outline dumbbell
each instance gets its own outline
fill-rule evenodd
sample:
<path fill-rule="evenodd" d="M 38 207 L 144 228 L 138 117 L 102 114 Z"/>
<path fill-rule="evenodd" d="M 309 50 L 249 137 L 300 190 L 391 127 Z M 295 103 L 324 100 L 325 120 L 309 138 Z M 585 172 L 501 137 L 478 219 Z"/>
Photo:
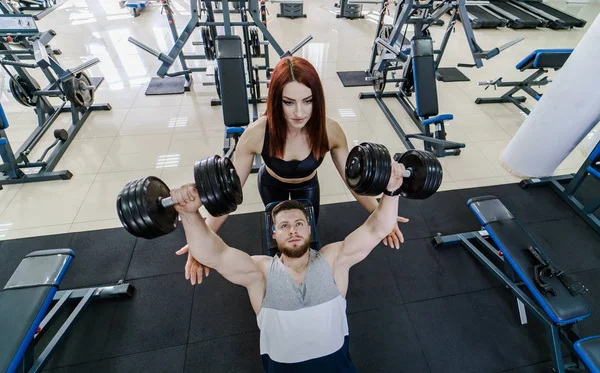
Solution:
<path fill-rule="evenodd" d="M 116 205 L 119 218 L 126 230 L 134 236 L 150 239 L 162 236 L 171 233 L 178 227 L 178 216 L 167 185 L 157 177 L 150 176 L 128 183 L 118 195 Z M 238 174 L 229 158 L 216 155 L 196 162 L 194 166 L 194 181 L 200 198 L 207 211 L 214 217 L 232 213 L 243 200 L 241 183 Z"/>
<path fill-rule="evenodd" d="M 385 146 L 373 143 L 363 142 L 352 149 L 349 154 L 345 166 L 346 180 L 350 189 L 360 195 L 376 196 L 382 193 L 388 185 L 391 174 L 391 159 L 389 151 Z M 443 169 L 437 158 L 429 152 L 417 150 L 410 150 L 404 153 L 394 154 L 394 161 L 402 163 L 406 169 L 403 182 L 398 193 L 405 198 L 412 199 L 426 199 L 436 192 L 442 183 L 443 175 Z"/>

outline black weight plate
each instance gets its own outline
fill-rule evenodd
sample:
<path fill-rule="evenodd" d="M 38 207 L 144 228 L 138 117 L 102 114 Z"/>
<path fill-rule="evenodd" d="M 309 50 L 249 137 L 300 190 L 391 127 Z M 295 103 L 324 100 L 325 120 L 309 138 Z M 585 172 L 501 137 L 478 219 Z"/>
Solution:
<path fill-rule="evenodd" d="M 424 165 L 425 171 L 425 182 L 423 187 L 418 194 L 413 197 L 415 199 L 424 199 L 428 197 L 432 194 L 431 189 L 433 185 L 433 182 L 437 175 L 437 171 L 431 167 L 432 160 L 428 153 L 424 151 L 420 151 L 415 153 L 415 154 L 422 159 Z"/>
<path fill-rule="evenodd" d="M 363 154 L 365 158 L 364 169 L 363 171 L 365 176 L 362 183 L 362 188 L 364 195 L 372 195 L 371 187 L 375 178 L 376 174 L 375 162 L 376 160 L 372 151 L 368 143 L 362 143 L 363 150 Z"/>
<path fill-rule="evenodd" d="M 173 206 L 165 208 L 160 203 L 160 199 L 166 198 L 170 196 L 170 188 L 161 180 L 153 176 L 145 178 L 141 192 L 141 198 L 137 199 L 143 205 L 143 210 L 148 213 L 145 219 L 150 219 L 153 227 L 152 234 L 155 238 L 172 232 L 177 228 L 178 222 L 178 214 Z"/>
<path fill-rule="evenodd" d="M 138 201 L 138 210 L 146 226 L 151 230 L 155 229 L 154 223 L 149 215 L 149 208 L 145 205 L 143 201 L 145 200 L 144 196 L 145 190 L 145 185 L 148 179 L 149 178 L 145 178 L 138 182 L 135 189 L 136 200 Z"/>
<path fill-rule="evenodd" d="M 129 204 L 132 215 L 136 223 L 140 229 L 143 233 L 143 234 L 146 239 L 150 233 L 151 235 L 152 229 L 145 222 L 142 215 L 145 211 L 143 210 L 143 206 L 141 206 L 137 192 L 138 186 L 144 183 L 144 179 L 140 179 L 133 183 L 129 187 Z"/>
<path fill-rule="evenodd" d="M 348 183 L 352 190 L 361 195 L 366 195 L 371 182 L 373 174 L 373 160 L 370 156 L 368 149 L 365 147 L 365 143 L 355 146 L 351 151 L 347 159 L 346 169 L 347 167 L 346 175 L 350 169 L 350 174 L 355 176 L 347 179 Z"/>
<path fill-rule="evenodd" d="M 199 196 L 204 206 L 208 201 L 206 196 L 207 192 L 206 188 L 203 183 L 202 173 L 204 172 L 204 163 L 206 162 L 206 158 L 199 161 L 196 161 L 194 167 L 194 179 Z"/>
<path fill-rule="evenodd" d="M 376 182 L 378 186 L 379 184 L 378 191 L 383 192 L 386 188 L 389 182 L 391 175 L 391 165 L 387 163 L 387 158 L 389 158 L 389 153 L 386 148 L 379 144 L 372 143 L 371 145 L 376 153 L 378 166 L 377 164 L 376 168 L 378 175 Z"/>
<path fill-rule="evenodd" d="M 427 198 L 438 190 L 441 185 L 443 181 L 443 169 L 439 161 L 435 155 L 429 152 L 425 152 L 431 161 L 431 166 L 435 172 L 431 182 L 431 185 L 429 189 L 429 196 L 425 197 Z"/>
<path fill-rule="evenodd" d="M 365 176 L 363 170 L 365 166 L 364 153 L 364 146 L 358 145 L 351 149 L 346 162 L 345 169 L 346 181 L 351 190 L 352 190 L 358 194 L 360 194 L 362 185 L 361 184 Z"/>
<path fill-rule="evenodd" d="M 127 197 L 125 201 L 128 205 L 127 205 L 129 213 L 136 225 L 139 232 L 138 237 L 149 238 L 150 233 L 147 228 L 138 210 L 137 204 L 138 204 L 135 191 L 137 184 L 141 182 L 142 178 L 131 183 L 128 188 L 127 193 Z"/>
<path fill-rule="evenodd" d="M 14 79 L 12 78 L 9 79 L 9 88 L 13 97 L 21 104 L 25 106 L 31 107 L 36 106 L 32 99 L 32 94 L 28 91 L 28 87 L 25 83 L 24 79 L 20 75 L 16 75 Z M 27 92 L 22 92 L 18 85 L 20 85 L 22 89 Z"/>
<path fill-rule="evenodd" d="M 439 178 L 439 171 L 435 165 L 438 161 L 431 153 L 424 151 L 419 151 L 419 156 L 423 158 L 425 164 L 426 170 L 426 182 L 424 187 L 418 195 L 418 199 L 425 199 L 432 195 L 438 189 L 434 187 L 436 183 Z"/>
<path fill-rule="evenodd" d="M 221 189 L 220 180 L 220 176 L 217 169 L 217 159 L 218 155 L 214 155 L 216 156 L 211 157 L 207 163 L 207 169 L 209 177 L 207 179 L 210 184 L 210 187 L 212 190 L 215 204 L 212 207 L 210 212 L 212 216 L 220 216 L 226 214 L 228 207 L 228 202 L 225 196 L 225 192 Z"/>
<path fill-rule="evenodd" d="M 117 213 L 118 211 L 118 216 L 121 222 L 124 227 L 130 234 L 135 235 L 134 232 L 129 226 L 127 222 L 124 217 L 122 210 L 122 197 L 123 191 L 124 190 L 128 187 L 129 183 L 128 183 L 122 191 L 118 194 L 116 203 Z"/>
<path fill-rule="evenodd" d="M 370 143 L 364 143 L 365 148 L 367 149 L 367 153 L 370 158 L 373 162 L 373 172 L 371 173 L 372 179 L 369 179 L 368 185 L 368 189 L 366 193 L 368 195 L 378 194 L 384 191 L 385 185 L 382 186 L 381 176 L 381 167 L 382 167 L 380 155 L 378 149 L 376 150 L 374 146 Z"/>
<path fill-rule="evenodd" d="M 242 188 L 241 181 L 233 163 L 228 157 L 223 158 L 223 163 L 225 167 L 226 172 L 227 182 L 231 189 L 233 197 L 233 200 L 237 206 L 244 202 L 243 201 L 243 193 Z"/>
<path fill-rule="evenodd" d="M 400 161 L 407 169 L 410 168 L 412 173 L 411 177 L 404 180 L 401 189 L 403 197 L 412 199 L 416 199 L 418 195 L 425 186 L 427 181 L 426 176 L 426 166 L 420 156 L 419 158 L 414 151 L 409 150 L 402 155 Z"/>
<path fill-rule="evenodd" d="M 217 170 L 220 176 L 222 190 L 224 191 L 229 207 L 229 211 L 226 213 L 230 213 L 236 210 L 238 205 L 240 205 L 243 201 L 243 197 L 241 185 L 241 182 L 233 165 L 229 158 L 226 157 L 218 159 Z"/>
<path fill-rule="evenodd" d="M 144 233 L 139 227 L 136 223 L 134 219 L 129 206 L 130 190 L 130 186 L 136 182 L 136 181 L 129 183 L 123 190 L 121 197 L 121 210 L 124 218 L 127 224 L 131 230 L 133 235 L 137 237 L 142 237 Z"/>
<path fill-rule="evenodd" d="M 232 194 L 230 189 L 231 187 L 226 179 L 226 171 L 224 168 L 223 158 L 222 158 L 215 154 L 215 165 L 216 185 L 217 186 L 213 185 L 213 189 L 217 188 L 220 192 L 222 194 L 222 198 L 220 199 L 222 207 L 222 211 L 226 214 L 231 212 L 235 210 L 236 205 L 234 204 Z"/>
<path fill-rule="evenodd" d="M 215 176 L 209 172 L 209 165 L 212 161 L 213 157 L 209 157 L 199 161 L 201 162 L 199 170 L 199 174 L 203 191 L 203 195 L 199 195 L 206 209 L 212 216 L 216 217 L 219 209 L 212 186 L 209 179 Z"/>
<path fill-rule="evenodd" d="M 381 175 L 381 183 L 383 184 L 383 188 L 386 188 L 389 183 L 391 176 L 391 171 L 392 163 L 391 156 L 387 148 L 380 144 L 374 144 L 375 148 L 379 148 L 381 160 L 381 164 L 382 164 L 380 173 Z"/>

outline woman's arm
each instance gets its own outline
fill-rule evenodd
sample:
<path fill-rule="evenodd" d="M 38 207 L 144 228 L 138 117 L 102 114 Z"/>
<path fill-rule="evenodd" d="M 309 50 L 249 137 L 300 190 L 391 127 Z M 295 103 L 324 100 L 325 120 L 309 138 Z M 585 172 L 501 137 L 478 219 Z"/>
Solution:
<path fill-rule="evenodd" d="M 232 161 L 240 180 L 242 188 L 244 186 L 251 172 L 255 155 L 260 152 L 264 139 L 265 118 L 260 118 L 246 129 L 238 141 L 234 152 Z M 228 214 L 218 217 L 213 217 L 209 213 L 206 222 L 208 226 L 213 232 L 217 232 L 228 217 Z"/>

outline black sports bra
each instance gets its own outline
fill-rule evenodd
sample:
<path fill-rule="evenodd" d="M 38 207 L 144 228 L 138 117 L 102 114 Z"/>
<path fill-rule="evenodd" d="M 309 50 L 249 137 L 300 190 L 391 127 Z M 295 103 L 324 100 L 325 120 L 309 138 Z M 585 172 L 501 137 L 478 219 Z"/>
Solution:
<path fill-rule="evenodd" d="M 304 178 L 309 176 L 319 167 L 323 160 L 323 156 L 318 160 L 316 160 L 311 152 L 308 157 L 301 161 L 297 160 L 285 161 L 279 158 L 269 156 L 269 137 L 268 126 L 265 130 L 265 134 L 262 152 L 261 155 L 264 162 L 267 166 L 281 178 L 294 179 Z"/>

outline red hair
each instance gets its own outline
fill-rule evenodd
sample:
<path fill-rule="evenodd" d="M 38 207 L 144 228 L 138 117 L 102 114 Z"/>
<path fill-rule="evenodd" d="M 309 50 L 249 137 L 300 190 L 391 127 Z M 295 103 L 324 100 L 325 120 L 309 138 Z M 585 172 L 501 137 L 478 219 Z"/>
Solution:
<path fill-rule="evenodd" d="M 317 72 L 310 62 L 303 58 L 291 56 L 281 59 L 274 69 L 271 75 L 267 99 L 266 112 L 269 135 L 269 155 L 283 159 L 286 144 L 287 132 L 287 124 L 283 109 L 283 89 L 286 84 L 295 81 L 304 85 L 312 90 L 312 114 L 305 127 L 307 131 L 312 154 L 315 159 L 323 158 L 329 150 L 328 138 L 326 128 L 326 120 L 325 99 L 322 84 Z"/>

